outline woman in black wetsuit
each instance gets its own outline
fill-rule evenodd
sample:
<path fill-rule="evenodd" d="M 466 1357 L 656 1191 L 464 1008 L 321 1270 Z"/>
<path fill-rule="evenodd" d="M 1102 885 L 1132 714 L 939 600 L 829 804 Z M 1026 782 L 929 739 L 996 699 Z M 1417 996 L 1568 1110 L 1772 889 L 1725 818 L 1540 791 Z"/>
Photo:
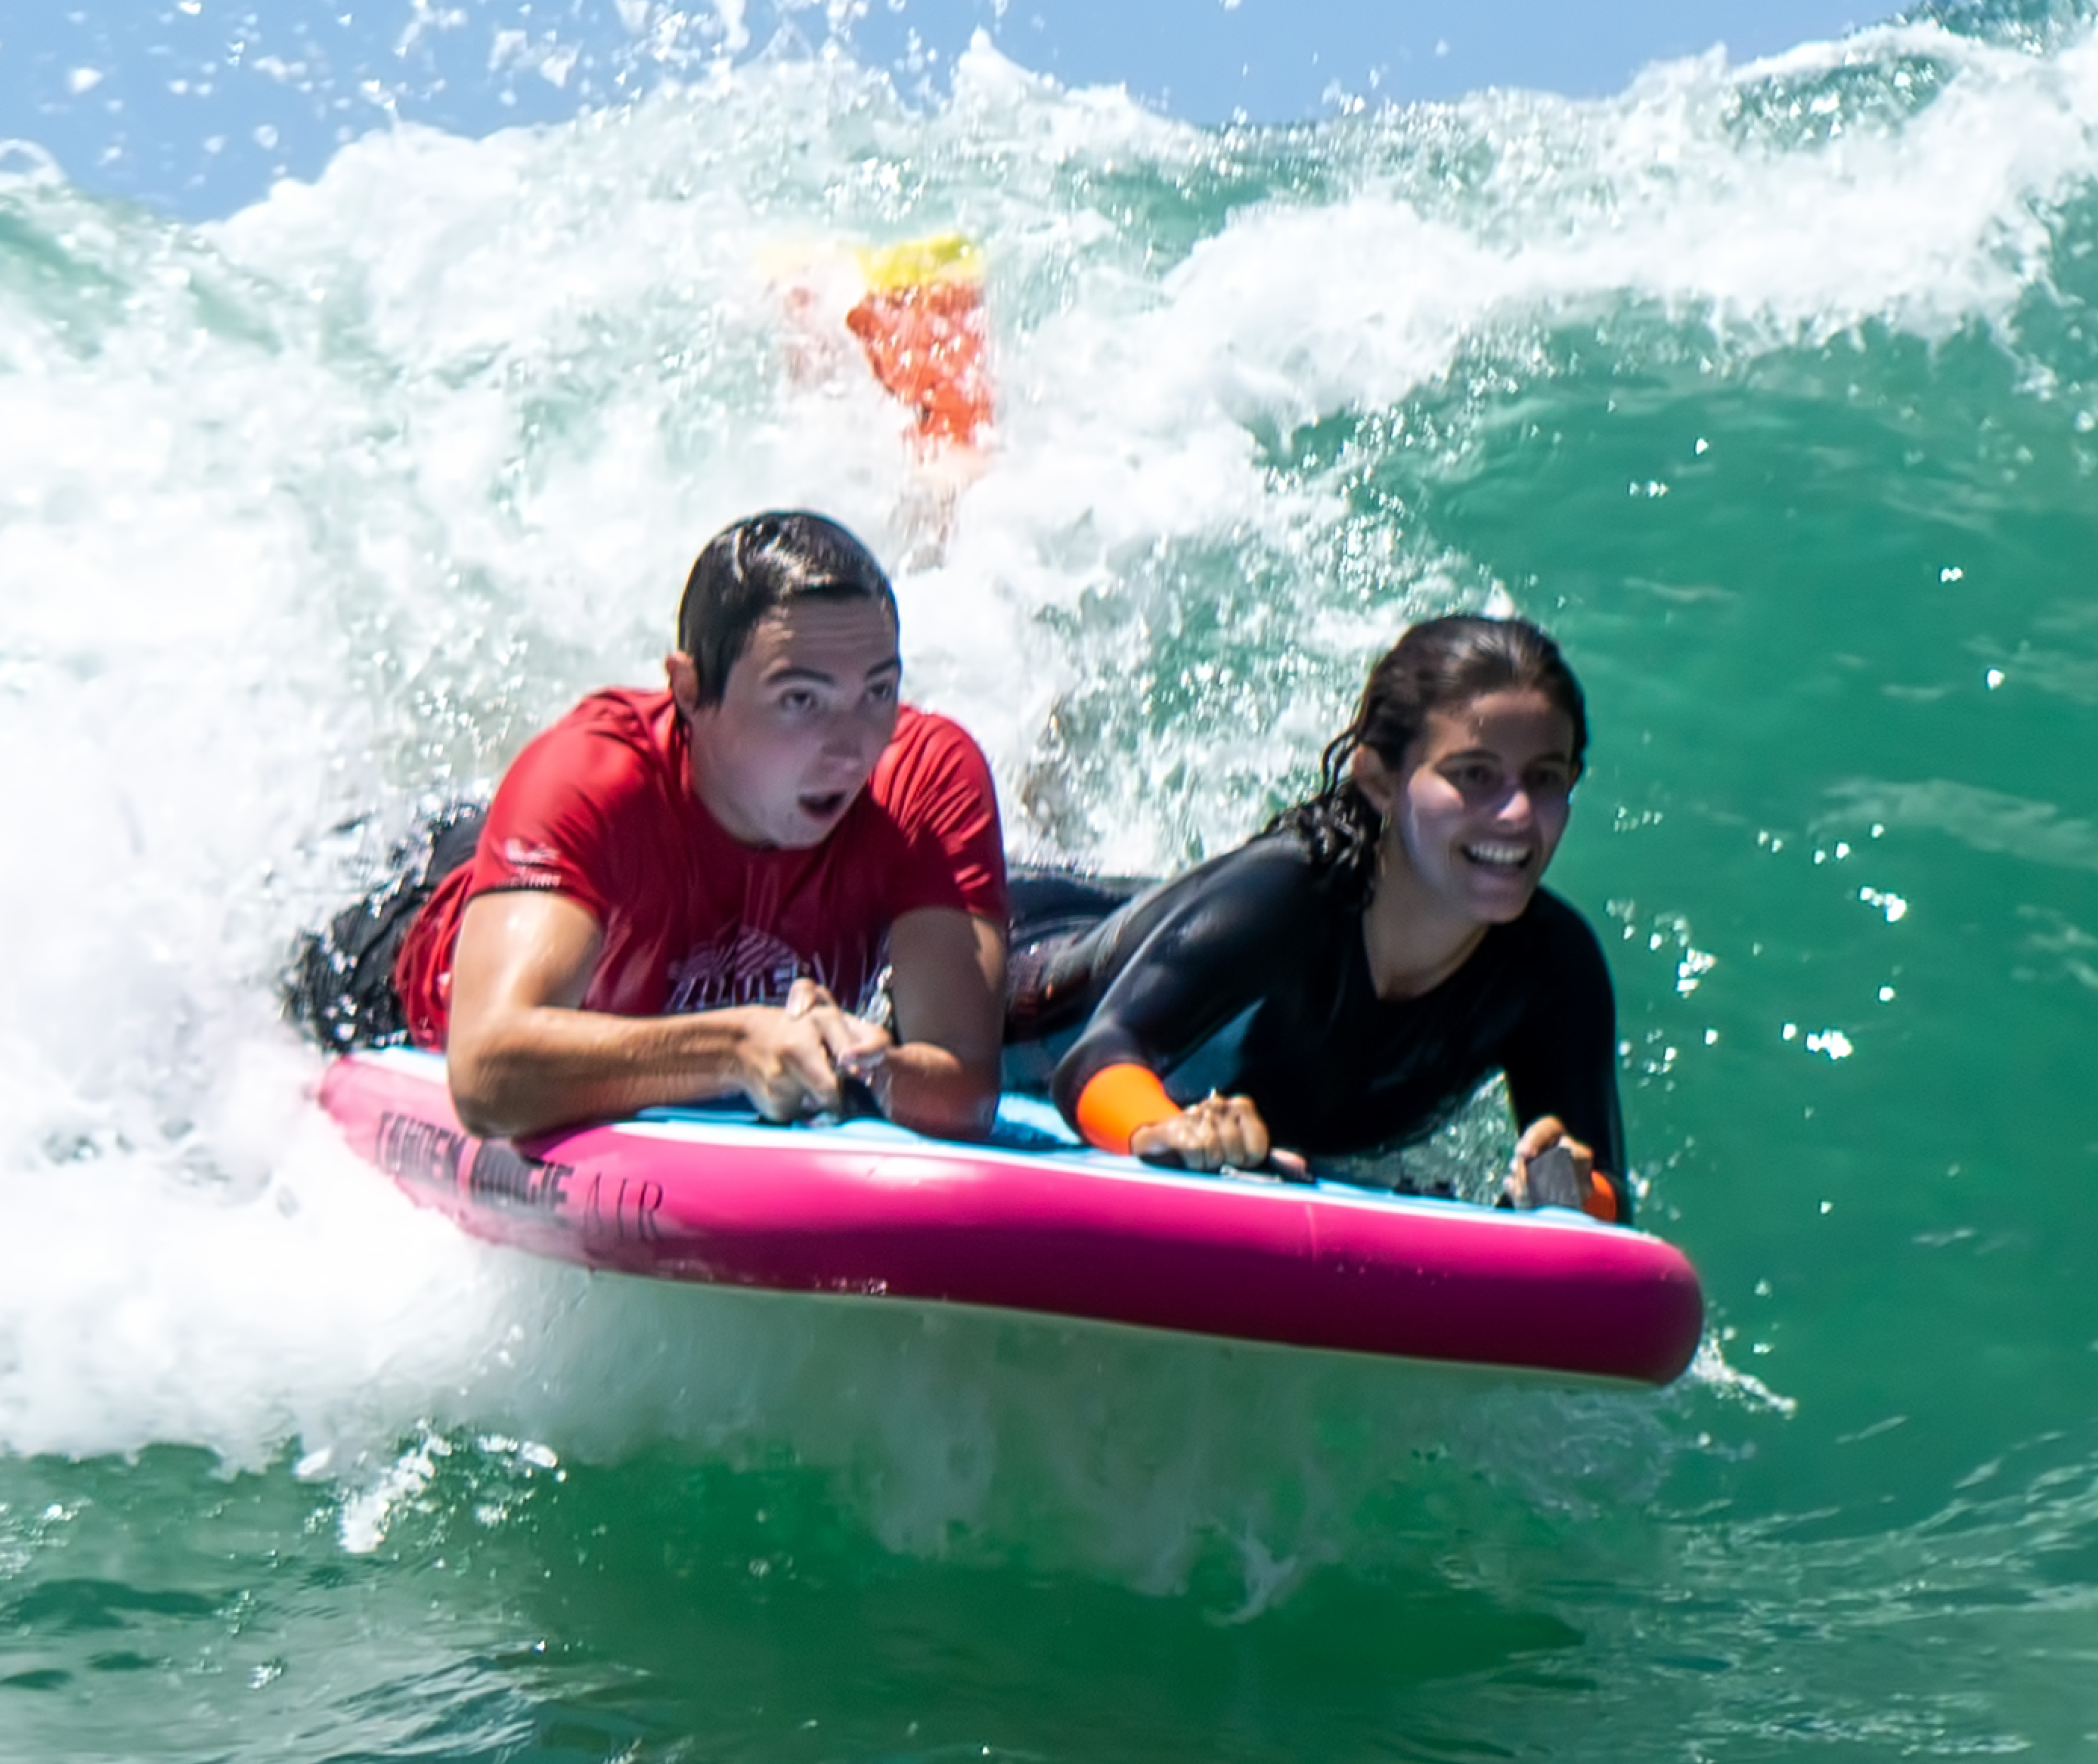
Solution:
<path fill-rule="evenodd" d="M 1310 1159 L 1396 1147 L 1428 1136 L 1495 1069 L 1504 1072 L 1521 1130 L 1512 1194 L 1526 1202 L 1532 1161 L 1557 1147 L 1571 1158 L 1571 1194 L 1596 1216 L 1629 1222 L 1611 986 L 1599 942 L 1576 910 L 1538 886 L 1565 829 L 1587 739 L 1582 691 L 1552 639 L 1525 621 L 1457 617 L 1416 625 L 1374 668 L 1354 720 L 1324 752 L 1321 788 L 1244 846 L 1139 895 L 1093 925 L 1036 934 L 1016 927 L 1007 1038 L 1054 1061 L 1049 1086 L 1064 1117 L 1094 1145 L 1200 1169 L 1275 1165 L 1297 1172 Z"/>

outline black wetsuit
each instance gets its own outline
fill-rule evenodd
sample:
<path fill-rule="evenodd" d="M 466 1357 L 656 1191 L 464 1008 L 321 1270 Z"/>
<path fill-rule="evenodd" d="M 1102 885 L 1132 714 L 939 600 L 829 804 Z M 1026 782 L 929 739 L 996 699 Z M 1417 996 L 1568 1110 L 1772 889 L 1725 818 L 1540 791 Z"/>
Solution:
<path fill-rule="evenodd" d="M 1493 927 L 1462 968 L 1424 995 L 1400 1001 L 1379 1000 L 1368 969 L 1361 906 L 1344 902 L 1335 877 L 1316 870 L 1295 835 L 1267 835 L 1130 900 L 1088 928 L 1072 928 L 1082 902 L 1041 903 L 1016 884 L 1015 902 L 1035 923 L 1016 922 L 1007 1038 L 1070 1119 L 1086 1082 L 1106 1066 L 1132 1061 L 1152 1070 L 1183 1105 L 1213 1090 L 1252 1098 L 1277 1143 L 1318 1157 L 1391 1150 L 1425 1138 L 1455 1112 L 1490 1073 L 1503 1070 L 1519 1121 L 1555 1114 L 1619 1182 L 1620 1218 L 1628 1218 L 1612 989 L 1602 950 L 1585 920 L 1557 896 L 1539 890 L 1520 919 Z"/>

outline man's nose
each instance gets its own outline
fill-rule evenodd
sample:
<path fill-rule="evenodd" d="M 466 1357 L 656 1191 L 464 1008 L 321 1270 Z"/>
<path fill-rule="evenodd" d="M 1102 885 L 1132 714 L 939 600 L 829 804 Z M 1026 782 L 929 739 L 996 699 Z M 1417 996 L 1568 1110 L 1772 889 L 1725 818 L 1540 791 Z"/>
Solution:
<path fill-rule="evenodd" d="M 833 758 L 861 760 L 880 752 L 879 733 L 872 720 L 855 709 L 844 708 L 833 711 L 825 720 L 822 747 L 825 756 Z"/>

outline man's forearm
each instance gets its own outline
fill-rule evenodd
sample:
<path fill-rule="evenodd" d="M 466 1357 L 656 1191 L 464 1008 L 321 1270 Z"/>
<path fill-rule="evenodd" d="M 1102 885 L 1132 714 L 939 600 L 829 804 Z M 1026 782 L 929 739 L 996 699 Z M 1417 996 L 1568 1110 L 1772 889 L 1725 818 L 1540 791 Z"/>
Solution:
<path fill-rule="evenodd" d="M 636 1018 L 556 1007 L 524 1010 L 478 1034 L 454 1034 L 450 1055 L 450 1087 L 463 1124 L 482 1136 L 524 1136 L 586 1120 L 618 1118 L 647 1107 L 699 1098 L 750 1092 L 753 1086 L 753 1018 L 779 1015 L 763 1007 L 730 1008 L 679 1016 Z M 868 1079 L 885 1112 L 901 1124 L 937 1137 L 978 1139 L 988 1131 L 996 1112 L 999 1075 L 994 1060 L 966 1061 L 935 1043 L 919 1042 L 885 1047 L 873 1057 Z M 830 1062 L 817 1047 L 822 1078 L 828 1079 Z M 801 1105 L 823 1106 L 835 1097 Z"/>
<path fill-rule="evenodd" d="M 464 1126 L 482 1136 L 524 1136 L 582 1121 L 617 1118 L 651 1106 L 741 1090 L 746 1011 L 735 1008 L 671 1016 L 636 1018 L 555 1007 L 525 1010 L 450 1051 L 450 1082 L 454 1104 Z"/>
<path fill-rule="evenodd" d="M 990 1130 L 999 1101 L 999 1073 L 995 1062 L 965 1062 L 946 1049 L 928 1042 L 909 1042 L 889 1049 L 880 1055 L 879 1073 L 871 1086 L 887 1116 L 898 1124 L 937 1138 L 981 1139 Z"/>

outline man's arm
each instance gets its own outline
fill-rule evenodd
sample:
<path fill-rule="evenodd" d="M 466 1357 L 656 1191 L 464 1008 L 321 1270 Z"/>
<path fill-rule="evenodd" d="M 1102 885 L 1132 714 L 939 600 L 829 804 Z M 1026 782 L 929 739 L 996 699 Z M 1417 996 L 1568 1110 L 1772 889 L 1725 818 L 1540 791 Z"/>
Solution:
<path fill-rule="evenodd" d="M 999 1093 L 1005 950 L 1004 928 L 990 919 L 952 908 L 928 907 L 901 915 L 889 930 L 891 987 L 898 1044 L 869 1056 L 845 1058 L 841 1069 L 865 1079 L 887 1115 L 902 1125 L 942 1138 L 979 1138 L 989 1130 L 995 1114 Z"/>
<path fill-rule="evenodd" d="M 786 1008 L 744 1007 L 671 1016 L 629 1017 L 580 1009 L 604 941 L 598 922 L 583 906 L 557 893 L 523 890 L 481 895 L 465 908 L 454 956 L 447 1052 L 451 1094 L 463 1125 L 481 1136 L 529 1134 L 578 1121 L 619 1117 L 649 1106 L 741 1091 L 767 1117 L 783 1120 L 840 1105 L 836 1063 L 882 1045 L 881 1033 L 822 1002 L 812 986 Z M 995 1089 L 995 1030 L 991 1082 Z"/>

